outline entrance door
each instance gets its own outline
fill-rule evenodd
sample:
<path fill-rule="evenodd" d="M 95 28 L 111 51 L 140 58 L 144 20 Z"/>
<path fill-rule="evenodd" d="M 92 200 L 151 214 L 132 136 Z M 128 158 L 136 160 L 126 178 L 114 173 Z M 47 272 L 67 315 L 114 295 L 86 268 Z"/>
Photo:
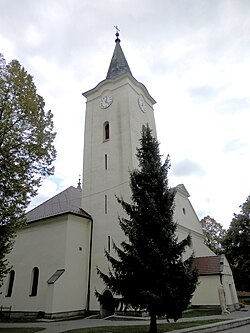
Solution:
<path fill-rule="evenodd" d="M 100 304 L 100 314 L 101 318 L 104 318 L 113 315 L 115 311 L 115 301 L 112 294 L 109 290 L 105 290 L 102 296 L 101 295 Z"/>

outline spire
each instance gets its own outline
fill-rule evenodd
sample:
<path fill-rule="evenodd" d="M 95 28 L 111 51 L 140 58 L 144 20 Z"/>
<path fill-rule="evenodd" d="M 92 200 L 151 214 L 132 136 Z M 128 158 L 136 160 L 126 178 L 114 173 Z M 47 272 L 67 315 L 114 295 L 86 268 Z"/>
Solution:
<path fill-rule="evenodd" d="M 115 26 L 116 32 L 116 41 L 115 39 L 116 44 L 115 48 L 111 61 L 107 75 L 106 79 L 114 78 L 120 75 L 125 73 L 129 73 L 131 76 L 132 74 L 128 64 L 121 47 L 120 45 L 119 32 L 118 33 L 119 30 L 117 26 Z"/>

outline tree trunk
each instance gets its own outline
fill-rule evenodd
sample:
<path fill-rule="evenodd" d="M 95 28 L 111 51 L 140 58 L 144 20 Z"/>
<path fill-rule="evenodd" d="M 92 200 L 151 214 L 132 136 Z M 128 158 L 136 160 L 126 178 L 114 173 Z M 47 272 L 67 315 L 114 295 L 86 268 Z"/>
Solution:
<path fill-rule="evenodd" d="M 157 325 L 156 314 L 154 313 L 150 313 L 150 328 L 149 333 L 157 333 Z"/>

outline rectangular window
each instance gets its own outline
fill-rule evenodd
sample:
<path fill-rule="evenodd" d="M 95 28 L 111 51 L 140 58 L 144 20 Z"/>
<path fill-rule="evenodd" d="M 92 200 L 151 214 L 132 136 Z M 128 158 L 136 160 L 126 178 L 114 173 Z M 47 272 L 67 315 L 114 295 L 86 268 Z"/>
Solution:
<path fill-rule="evenodd" d="M 106 215 L 107 213 L 107 208 L 108 210 L 107 203 L 107 195 L 105 195 L 104 198 L 104 211 Z"/>
<path fill-rule="evenodd" d="M 111 236 L 108 236 L 107 239 L 107 249 L 108 253 L 110 253 L 111 247 Z"/>
<path fill-rule="evenodd" d="M 65 271 L 65 269 L 59 269 L 48 279 L 47 283 L 50 284 L 54 284 Z"/>
<path fill-rule="evenodd" d="M 105 170 L 109 169 L 108 168 L 108 157 L 106 153 L 105 156 L 105 162 L 104 160 L 105 164 Z"/>

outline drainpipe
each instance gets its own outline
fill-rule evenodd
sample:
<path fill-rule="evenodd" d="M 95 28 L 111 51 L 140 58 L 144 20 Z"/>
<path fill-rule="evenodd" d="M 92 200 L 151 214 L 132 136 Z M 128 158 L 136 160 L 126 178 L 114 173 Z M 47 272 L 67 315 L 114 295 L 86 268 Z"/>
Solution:
<path fill-rule="evenodd" d="M 91 284 L 91 276 L 92 258 L 92 251 L 93 233 L 93 221 L 91 217 L 90 220 L 91 227 L 90 232 L 90 237 L 89 252 L 89 256 L 88 273 L 88 279 L 87 296 L 86 312 L 87 316 L 89 314 L 90 306 L 90 302 Z"/>

